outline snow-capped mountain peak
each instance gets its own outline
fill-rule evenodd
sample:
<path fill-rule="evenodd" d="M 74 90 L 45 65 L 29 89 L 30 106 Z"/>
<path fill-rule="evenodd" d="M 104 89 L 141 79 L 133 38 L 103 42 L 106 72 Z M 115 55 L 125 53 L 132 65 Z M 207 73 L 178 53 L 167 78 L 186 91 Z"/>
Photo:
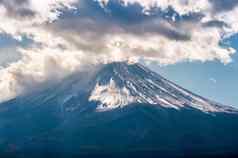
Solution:
<path fill-rule="evenodd" d="M 70 76 L 62 81 L 62 82 L 51 87 L 45 90 L 41 90 L 38 92 L 30 94 L 24 97 L 16 98 L 16 102 L 27 104 L 47 105 L 53 103 L 59 106 L 64 111 L 85 110 L 89 108 L 96 107 L 96 111 L 108 111 L 119 108 L 124 108 L 125 106 L 136 105 L 146 105 L 155 107 L 170 108 L 178 110 L 186 108 L 198 110 L 204 112 L 215 112 L 238 113 L 237 109 L 217 103 L 195 94 L 179 86 L 140 64 L 124 62 L 115 62 L 113 63 L 97 66 L 95 72 L 91 73 L 84 72 Z"/>
<path fill-rule="evenodd" d="M 0 156 L 2 151 L 6 151 L 12 158 L 12 149 L 16 149 L 15 153 L 21 157 L 28 155 L 31 157 L 37 157 L 46 153 L 54 157 L 60 156 L 65 157 L 73 157 L 76 155 L 79 157 L 94 157 L 98 156 L 105 157 L 113 155 L 123 157 L 136 153 L 135 157 L 142 155 L 148 156 L 152 153 L 156 156 L 162 153 L 162 157 L 176 157 L 179 155 L 186 155 L 186 157 L 191 157 L 199 155 L 208 155 L 213 157 L 212 153 L 218 153 L 218 157 L 227 153 L 228 157 L 232 157 L 233 153 L 237 153 L 238 140 L 237 136 L 238 130 L 238 112 L 236 109 L 218 104 L 188 91 L 169 81 L 139 64 L 129 64 L 124 62 L 98 66 L 96 72 L 91 74 L 88 72 L 74 74 L 66 78 L 61 82 L 33 93 L 10 100 L 0 105 L 0 116 L 1 120 L 0 127 Z M 126 155 L 121 155 L 122 150 Z M 32 150 L 36 154 L 32 156 Z M 109 154 L 104 152 L 109 150 Z M 205 150 L 205 154 L 200 152 Z M 93 156 L 88 156 L 90 152 Z M 4 153 L 2 157 L 6 157 Z"/>
<path fill-rule="evenodd" d="M 233 108 L 227 107 L 216 103 L 197 95 L 182 88 L 145 67 L 140 64 L 133 64 L 125 62 L 119 62 L 106 65 L 98 72 L 96 76 L 94 85 L 90 93 L 89 101 L 93 101 L 100 102 L 96 109 L 105 111 L 121 107 L 134 103 L 139 103 L 162 106 L 162 107 L 178 109 L 183 108 L 194 108 L 206 112 L 230 112 L 234 110 Z"/>

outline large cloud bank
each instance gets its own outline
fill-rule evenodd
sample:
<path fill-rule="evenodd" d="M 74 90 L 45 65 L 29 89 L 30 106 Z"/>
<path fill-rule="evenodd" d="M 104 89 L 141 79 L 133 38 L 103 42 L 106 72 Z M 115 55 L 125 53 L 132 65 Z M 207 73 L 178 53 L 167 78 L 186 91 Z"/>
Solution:
<path fill-rule="evenodd" d="M 39 1 L 35 0 L 0 0 L 0 33 L 6 34 L 21 43 L 23 37 L 29 38 L 32 42 L 27 48 L 19 46 L 16 50 L 21 53 L 21 58 L 16 62 L 10 64 L 6 67 L 0 69 L 0 101 L 6 100 L 27 92 L 42 84 L 51 80 L 59 80 L 72 73 L 79 70 L 86 65 L 104 62 L 127 60 L 138 60 L 143 59 L 149 61 L 154 61 L 160 64 L 172 64 L 185 61 L 209 61 L 218 60 L 225 64 L 231 62 L 231 57 L 235 50 L 228 46 L 221 45 L 222 40 L 238 32 L 238 20 L 236 16 L 238 13 L 238 0 L 129 0 L 43 0 Z"/>

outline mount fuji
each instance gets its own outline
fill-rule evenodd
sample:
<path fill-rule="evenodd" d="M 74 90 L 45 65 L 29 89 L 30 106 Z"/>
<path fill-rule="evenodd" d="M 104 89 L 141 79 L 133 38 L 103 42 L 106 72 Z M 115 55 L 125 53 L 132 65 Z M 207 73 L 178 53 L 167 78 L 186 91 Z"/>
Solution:
<path fill-rule="evenodd" d="M 43 88 L 28 94 L 21 96 L 0 104 L 0 157 L 18 157 L 22 158 L 35 157 L 91 157 L 101 156 L 114 157 L 225 157 L 233 157 L 238 156 L 238 109 L 220 104 L 193 93 L 179 86 L 140 64 L 124 62 L 115 62 L 110 64 L 100 65 L 94 73 L 89 73 L 85 72 L 69 76 L 59 83 L 55 83 L 47 88 Z"/>

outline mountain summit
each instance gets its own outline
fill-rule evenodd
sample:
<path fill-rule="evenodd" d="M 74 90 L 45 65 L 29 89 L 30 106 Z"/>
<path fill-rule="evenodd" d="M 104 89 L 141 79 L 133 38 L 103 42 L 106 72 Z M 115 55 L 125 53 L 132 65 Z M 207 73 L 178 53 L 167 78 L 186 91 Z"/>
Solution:
<path fill-rule="evenodd" d="M 117 63 L 112 63 L 105 66 L 98 72 L 95 79 L 96 83 L 93 89 L 89 98 L 90 101 L 96 101 L 100 102 L 98 109 L 104 110 L 116 108 L 131 104 L 132 103 L 143 103 L 177 109 L 184 108 L 194 108 L 206 112 L 232 112 L 236 109 L 230 107 L 226 107 L 197 95 L 179 86 L 157 74 L 140 64 L 129 64 L 125 62 L 119 62 Z"/>
<path fill-rule="evenodd" d="M 75 157 L 145 157 L 213 157 L 221 156 L 230 157 L 234 157 L 238 155 L 238 113 L 237 109 L 214 102 L 193 93 L 164 78 L 140 64 L 132 64 L 125 62 L 116 62 L 114 63 L 98 66 L 97 70 L 93 73 L 85 72 L 70 76 L 61 82 L 51 86 L 46 89 L 36 91 L 0 104 L 0 157 L 18 157 L 22 158 L 35 157 L 49 157 L 49 156 L 66 158 Z"/>
<path fill-rule="evenodd" d="M 82 74 L 69 77 L 54 87 L 49 88 L 47 91 L 41 91 L 41 93 L 36 94 L 32 94 L 31 98 L 35 98 L 39 102 L 51 100 L 54 100 L 69 112 L 75 109 L 82 108 L 87 109 L 87 105 L 93 102 L 96 104 L 96 111 L 106 111 L 124 107 L 135 103 L 153 105 L 168 108 L 172 108 L 178 110 L 182 108 L 191 108 L 206 112 L 226 112 L 228 113 L 237 112 L 237 110 L 231 107 L 221 105 L 221 104 L 211 101 L 193 93 L 183 88 L 164 78 L 158 74 L 152 71 L 140 64 L 131 64 L 127 62 L 116 62 L 103 65 L 92 74 L 88 75 Z"/>

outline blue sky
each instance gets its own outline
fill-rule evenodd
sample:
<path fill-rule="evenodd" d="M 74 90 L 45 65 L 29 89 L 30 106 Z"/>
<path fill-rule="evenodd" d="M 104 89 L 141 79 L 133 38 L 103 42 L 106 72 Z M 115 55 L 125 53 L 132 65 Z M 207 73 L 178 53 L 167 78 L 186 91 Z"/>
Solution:
<path fill-rule="evenodd" d="M 229 64 L 225 65 L 217 61 L 207 62 L 192 62 L 180 63 L 172 65 L 160 67 L 156 65 L 149 65 L 154 71 L 158 72 L 169 79 L 186 88 L 196 93 L 214 100 L 221 103 L 238 107 L 238 92 L 237 94 L 238 86 L 237 82 L 238 80 L 238 55 L 237 53 L 232 56 L 233 61 Z M 238 51 L 238 35 L 235 35 L 228 39 L 227 39 L 234 48 Z"/>
<path fill-rule="evenodd" d="M 165 0 L 60 0 L 56 1 L 16 0 L 1 0 L 0 5 L 4 11 L 0 12 L 0 92 L 4 92 L 0 97 L 0 101 L 10 99 L 29 91 L 33 88 L 53 80 L 59 80 L 84 68 L 88 65 L 118 61 L 144 61 L 149 64 L 152 69 L 160 73 L 169 79 L 188 89 L 204 96 L 229 105 L 238 105 L 238 100 L 236 96 L 237 82 L 238 56 L 235 50 L 238 50 L 238 20 L 236 16 L 238 12 L 238 4 L 237 0 L 226 1 L 222 0 L 179 0 L 175 1 Z"/>

